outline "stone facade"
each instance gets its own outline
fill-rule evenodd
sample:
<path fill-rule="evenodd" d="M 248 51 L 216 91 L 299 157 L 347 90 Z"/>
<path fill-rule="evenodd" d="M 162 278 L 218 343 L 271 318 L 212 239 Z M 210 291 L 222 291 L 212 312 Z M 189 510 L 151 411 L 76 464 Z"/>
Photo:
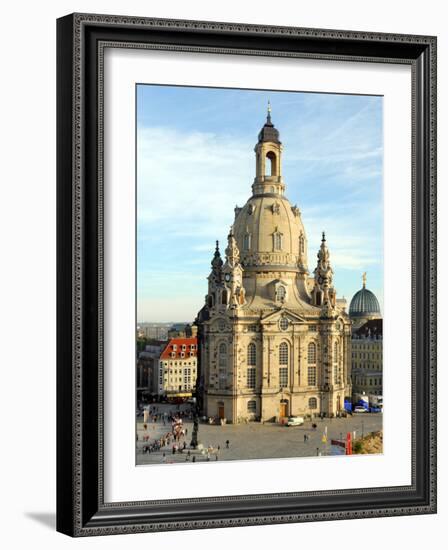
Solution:
<path fill-rule="evenodd" d="M 252 189 L 252 195 L 244 206 L 235 208 L 235 219 L 229 233 L 224 261 L 217 242 L 204 304 L 197 318 L 199 350 L 198 401 L 204 415 L 225 418 L 230 422 L 265 421 L 291 415 L 323 414 L 331 416 L 344 409 L 344 397 L 351 397 L 351 321 L 336 297 L 329 251 L 324 233 L 313 277 L 309 277 L 307 239 L 299 208 L 290 204 L 285 195 L 286 188 L 281 171 L 282 145 L 268 109 L 268 116 L 255 145 L 256 174 Z"/>
<path fill-rule="evenodd" d="M 352 376 L 353 394 L 356 400 L 357 396 L 364 394 L 366 395 L 383 396 L 383 342 L 382 319 L 367 320 L 361 327 L 353 332 L 352 341 Z"/>

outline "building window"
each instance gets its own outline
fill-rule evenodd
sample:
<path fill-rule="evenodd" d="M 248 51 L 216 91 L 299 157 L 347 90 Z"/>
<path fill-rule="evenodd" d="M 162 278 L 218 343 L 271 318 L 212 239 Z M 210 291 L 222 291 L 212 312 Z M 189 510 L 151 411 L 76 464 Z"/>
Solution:
<path fill-rule="evenodd" d="M 251 247 L 251 234 L 247 233 L 244 235 L 243 244 L 243 248 L 245 251 L 249 251 Z"/>
<path fill-rule="evenodd" d="M 221 301 L 222 305 L 227 305 L 228 302 L 227 297 L 227 290 L 223 290 L 222 293 L 221 297 Z"/>
<path fill-rule="evenodd" d="M 256 385 L 256 369 L 252 367 L 251 367 L 247 369 L 247 387 L 253 389 L 255 389 Z"/>
<path fill-rule="evenodd" d="M 277 287 L 277 293 L 276 291 L 277 299 L 278 301 L 282 302 L 285 300 L 286 296 L 286 288 L 283 286 L 281 285 Z M 284 330 L 286 329 L 281 329 Z"/>
<path fill-rule="evenodd" d="M 250 413 L 255 413 L 256 411 L 256 401 L 252 400 L 247 403 L 247 411 Z"/>
<path fill-rule="evenodd" d="M 289 352 L 288 345 L 286 342 L 282 342 L 279 347 L 279 364 L 282 365 L 288 365 L 289 361 Z"/>
<path fill-rule="evenodd" d="M 307 356 L 308 364 L 312 364 L 312 365 L 316 364 L 316 344 L 313 342 L 311 342 L 308 346 L 308 352 Z"/>
<path fill-rule="evenodd" d="M 311 398 L 310 398 L 308 402 L 309 408 L 310 409 L 315 410 L 313 409 L 317 409 L 317 398 L 313 397 Z"/>
<path fill-rule="evenodd" d="M 334 378 L 335 384 L 340 384 L 342 381 L 342 374 L 340 366 L 339 355 L 339 345 L 337 341 L 334 343 L 333 356 L 333 360 Z"/>
<path fill-rule="evenodd" d="M 256 347 L 254 343 L 250 343 L 248 346 L 247 351 L 247 364 L 250 366 L 256 366 Z"/>
<path fill-rule="evenodd" d="M 279 385 L 282 389 L 283 388 L 288 386 L 288 368 L 286 367 L 280 367 L 279 370 Z"/>
<path fill-rule="evenodd" d="M 309 365 L 307 370 L 308 372 L 308 385 L 311 386 L 315 386 L 317 383 L 317 377 L 316 370 L 317 370 L 315 366 L 310 367 Z"/>
<path fill-rule="evenodd" d="M 278 175 L 277 170 L 277 158 L 275 153 L 271 151 L 270 151 L 266 154 L 265 167 L 265 175 L 268 176 L 276 176 Z"/>
<path fill-rule="evenodd" d="M 302 233 L 301 232 L 299 239 L 299 254 L 304 254 L 304 237 Z"/>
<path fill-rule="evenodd" d="M 186 368 L 185 370 L 184 368 L 184 389 L 186 390 L 190 390 L 191 388 L 191 370 L 190 368 Z"/>
<path fill-rule="evenodd" d="M 282 250 L 282 234 L 277 231 L 273 234 L 274 248 L 274 250 Z"/>
<path fill-rule="evenodd" d="M 288 329 L 289 325 L 289 320 L 285 317 L 283 317 L 280 319 L 279 326 L 282 331 L 286 331 Z"/>
<path fill-rule="evenodd" d="M 221 343 L 219 346 L 218 355 L 218 363 L 219 377 L 218 379 L 219 389 L 226 389 L 227 381 L 227 347 L 225 343 Z"/>

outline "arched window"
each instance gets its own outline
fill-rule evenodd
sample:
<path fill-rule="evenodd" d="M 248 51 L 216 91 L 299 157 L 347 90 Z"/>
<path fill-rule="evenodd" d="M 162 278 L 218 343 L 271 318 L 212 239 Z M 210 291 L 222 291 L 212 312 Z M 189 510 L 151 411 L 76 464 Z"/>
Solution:
<path fill-rule="evenodd" d="M 250 233 L 246 233 L 244 236 L 243 243 L 243 248 L 245 251 L 249 251 L 251 247 L 251 235 Z"/>
<path fill-rule="evenodd" d="M 274 246 L 274 250 L 282 250 L 282 235 L 280 232 L 276 231 L 273 235 Z"/>
<path fill-rule="evenodd" d="M 250 413 L 255 413 L 256 411 L 256 401 L 252 400 L 247 402 L 247 411 Z"/>
<path fill-rule="evenodd" d="M 277 176 L 277 157 L 275 153 L 271 151 L 270 151 L 266 154 L 265 175 L 268 176 Z"/>
<path fill-rule="evenodd" d="M 316 351 L 316 345 L 314 342 L 310 342 L 308 346 L 308 352 L 307 356 L 308 364 L 310 364 L 315 365 L 316 363 L 317 356 Z"/>
<path fill-rule="evenodd" d="M 308 402 L 309 409 L 317 409 L 317 398 L 313 397 L 311 397 Z"/>
<path fill-rule="evenodd" d="M 214 304 L 214 298 L 213 294 L 209 294 L 207 298 L 207 304 L 209 308 L 212 308 Z"/>
<path fill-rule="evenodd" d="M 282 342 L 279 347 L 279 364 L 282 365 L 288 365 L 289 361 L 289 352 L 288 345 L 286 342 Z"/>
<path fill-rule="evenodd" d="M 222 292 L 221 299 L 223 305 L 227 305 L 227 290 L 224 289 Z"/>
<path fill-rule="evenodd" d="M 248 366 L 256 366 L 256 347 L 254 343 L 250 343 L 248 346 L 247 351 L 247 362 Z"/>
<path fill-rule="evenodd" d="M 286 288 L 283 286 L 281 285 L 277 287 L 277 300 L 282 302 L 285 300 L 286 296 Z"/>

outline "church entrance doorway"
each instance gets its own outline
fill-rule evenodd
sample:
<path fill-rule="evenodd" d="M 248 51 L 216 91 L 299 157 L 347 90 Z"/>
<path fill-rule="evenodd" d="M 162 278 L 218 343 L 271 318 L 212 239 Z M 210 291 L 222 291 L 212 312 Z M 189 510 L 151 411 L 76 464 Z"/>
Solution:
<path fill-rule="evenodd" d="M 280 402 L 280 417 L 283 418 L 289 416 L 289 406 L 288 400 L 282 399 Z"/>
<path fill-rule="evenodd" d="M 219 419 L 223 419 L 225 418 L 224 411 L 224 403 L 222 402 L 218 402 L 218 415 Z"/>

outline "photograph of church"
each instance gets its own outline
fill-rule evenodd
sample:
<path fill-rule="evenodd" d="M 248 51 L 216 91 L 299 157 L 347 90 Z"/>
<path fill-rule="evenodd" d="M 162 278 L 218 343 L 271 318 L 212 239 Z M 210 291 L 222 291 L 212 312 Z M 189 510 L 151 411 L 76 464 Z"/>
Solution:
<path fill-rule="evenodd" d="M 205 305 L 198 314 L 200 371 L 198 391 L 205 415 L 225 418 L 232 423 L 253 420 L 263 421 L 294 415 L 338 415 L 344 408 L 344 399 L 351 396 L 351 322 L 347 313 L 345 300 L 339 300 L 334 286 L 330 252 L 324 232 L 319 250 L 309 256 L 307 236 L 299 207 L 290 203 L 287 197 L 287 186 L 282 173 L 282 145 L 279 132 L 273 124 L 269 106 L 266 121 L 260 130 L 255 148 L 256 169 L 251 195 L 244 206 L 235 208 L 235 218 L 228 235 L 227 245 L 222 257 L 217 243 L 208 280 L 208 292 Z"/>
<path fill-rule="evenodd" d="M 144 85 L 137 86 L 137 191 L 136 464 L 172 463 L 382 453 L 383 374 L 382 97 L 369 96 Z"/>

